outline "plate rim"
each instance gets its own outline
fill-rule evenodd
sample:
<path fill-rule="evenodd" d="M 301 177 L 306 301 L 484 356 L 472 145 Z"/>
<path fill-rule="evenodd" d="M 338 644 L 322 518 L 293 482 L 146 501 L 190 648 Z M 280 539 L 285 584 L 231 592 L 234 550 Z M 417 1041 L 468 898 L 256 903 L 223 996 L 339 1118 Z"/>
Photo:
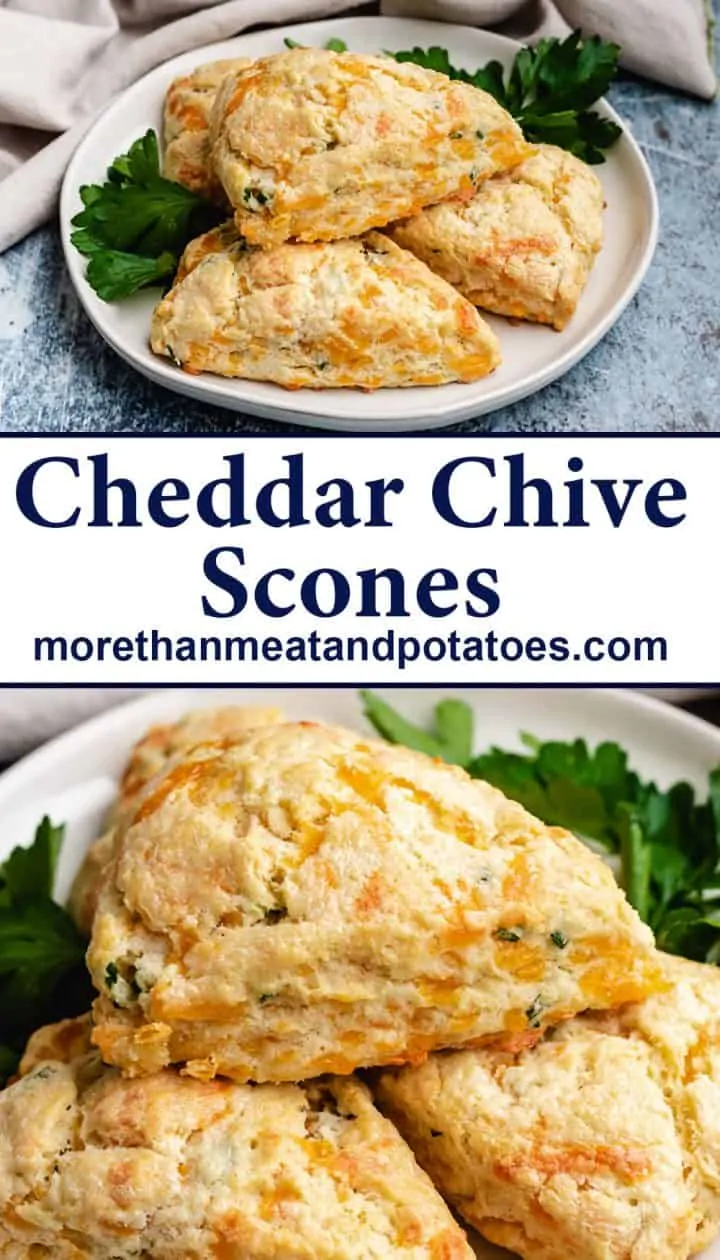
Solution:
<path fill-rule="evenodd" d="M 187 700 L 187 709 L 191 709 L 198 697 L 227 695 L 230 704 L 233 693 L 239 692 L 257 694 L 259 704 L 266 698 L 272 702 L 288 692 L 302 690 L 309 693 L 344 690 L 354 692 L 360 689 L 360 684 L 339 687 L 243 686 L 228 684 L 203 687 L 166 687 L 150 689 L 142 695 L 129 698 L 77 723 L 20 758 L 0 774 L 0 811 L 9 795 L 46 760 L 50 760 L 79 740 L 81 745 L 93 741 L 99 732 L 122 728 L 130 716 L 137 714 L 139 727 L 144 712 L 151 713 L 161 696 L 170 704 Z M 639 690 L 617 687 L 530 688 L 520 686 L 493 688 L 499 691 L 544 691 L 559 693 L 570 690 L 580 696 L 601 694 L 630 712 L 637 712 L 670 720 L 679 728 L 715 743 L 720 757 L 720 729 L 705 719 Z M 387 685 L 376 689 L 380 695 L 388 691 L 399 693 L 422 691 L 439 695 L 462 692 L 476 693 L 480 697 L 488 689 L 481 687 L 447 687 L 431 685 L 408 687 Z"/>
<path fill-rule="evenodd" d="M 106 105 L 93 121 L 75 149 L 62 179 L 59 210 L 61 244 L 71 284 L 84 312 L 104 342 L 140 375 L 172 392 L 233 412 L 241 412 L 292 425 L 304 424 L 326 430 L 358 432 L 401 432 L 437 428 L 484 416 L 529 397 L 566 374 L 604 338 L 636 296 L 652 264 L 658 243 L 660 228 L 660 203 L 651 168 L 630 128 L 604 97 L 597 104 L 598 111 L 619 125 L 644 189 L 648 226 L 645 242 L 631 279 L 615 301 L 577 343 L 542 368 L 510 386 L 497 385 L 481 399 L 442 402 L 443 388 L 425 390 L 422 405 L 408 403 L 406 414 L 395 416 L 383 409 L 383 396 L 396 397 L 406 391 L 381 389 L 365 395 L 360 391 L 286 391 L 276 385 L 277 401 L 243 397 L 242 387 L 273 383 L 232 381 L 206 374 L 197 377 L 179 376 L 173 366 L 155 358 L 141 359 L 113 328 L 109 330 L 98 315 L 85 275 L 85 260 L 71 244 L 71 219 L 76 212 L 79 181 L 76 172 L 94 146 L 95 136 L 105 123 L 123 114 L 128 98 L 141 93 L 148 81 L 165 70 L 171 75 L 176 64 L 191 55 L 201 61 L 211 58 L 218 47 L 233 42 L 241 54 L 243 42 L 269 32 L 248 32 L 188 50 L 149 70 Z M 382 27 L 390 24 L 407 26 L 409 39 L 412 28 L 485 38 L 495 45 L 499 55 L 513 56 L 523 44 L 509 37 L 480 27 L 420 19 L 368 15 L 344 19 L 332 17 L 304 23 L 282 24 L 267 29 L 280 35 L 324 34 L 341 26 L 346 34 L 358 25 Z M 342 395 L 343 414 L 334 413 L 330 396 Z M 322 409 L 313 411 L 313 400 Z"/>

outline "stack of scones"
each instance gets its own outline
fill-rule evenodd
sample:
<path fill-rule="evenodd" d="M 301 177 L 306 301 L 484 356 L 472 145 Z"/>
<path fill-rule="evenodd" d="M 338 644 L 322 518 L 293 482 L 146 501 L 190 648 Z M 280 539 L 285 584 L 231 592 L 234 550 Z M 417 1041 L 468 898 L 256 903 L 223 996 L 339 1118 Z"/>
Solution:
<path fill-rule="evenodd" d="M 451 1209 L 484 1237 L 530 1260 L 683 1260 L 708 1244 L 720 1226 L 720 974 L 717 969 L 662 956 L 603 862 L 569 833 L 544 825 L 495 789 L 448 764 L 338 728 L 284 720 L 276 709 L 204 711 L 150 731 L 133 750 L 106 833 L 90 850 L 73 889 L 72 912 L 92 936 L 87 961 L 98 995 L 91 1014 L 35 1033 L 15 1082 L 0 1094 L 0 1257 L 4 1260 L 469 1260 L 476 1254 Z"/>
<path fill-rule="evenodd" d="M 165 98 L 164 173 L 228 210 L 228 222 L 189 244 L 172 287 L 153 313 L 151 347 L 190 373 L 204 372 L 273 382 L 288 388 L 364 388 L 426 386 L 479 380 L 501 362 L 500 342 L 478 309 L 563 328 L 572 317 L 603 239 L 603 192 L 598 178 L 581 160 L 552 145 L 529 146 L 512 116 L 488 93 L 425 68 L 390 57 L 298 47 L 264 59 L 214 62 L 172 83 Z"/>

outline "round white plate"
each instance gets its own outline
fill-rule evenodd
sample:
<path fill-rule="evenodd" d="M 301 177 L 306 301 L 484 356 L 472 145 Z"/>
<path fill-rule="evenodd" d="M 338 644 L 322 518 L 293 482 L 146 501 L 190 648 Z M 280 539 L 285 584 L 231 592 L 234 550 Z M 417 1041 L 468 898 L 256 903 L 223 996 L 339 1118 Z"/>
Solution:
<path fill-rule="evenodd" d="M 322 720 L 365 730 L 366 726 L 355 691 L 318 689 L 216 690 L 159 691 L 114 709 L 45 745 L 0 777 L 0 861 L 17 844 L 29 843 L 35 826 L 44 813 L 67 826 L 57 893 L 64 897 L 85 850 L 94 839 L 112 799 L 131 744 L 154 722 L 172 720 L 193 708 L 233 703 L 253 705 L 269 701 L 282 707 L 289 717 Z M 698 719 L 638 693 L 603 690 L 497 690 L 455 689 L 452 694 L 467 701 L 476 713 L 476 743 L 479 750 L 493 742 L 506 747 L 517 746 L 519 730 L 528 730 L 545 739 L 584 737 L 592 744 L 608 738 L 622 743 L 641 773 L 654 777 L 662 786 L 683 777 L 702 791 L 708 771 L 720 762 L 720 731 Z M 429 690 L 388 689 L 379 693 L 414 721 L 425 721 L 442 693 Z M 478 1240 L 475 1246 L 479 1260 L 503 1260 L 506 1254 Z M 704 1253 L 705 1260 L 720 1260 L 720 1242 Z"/>
<path fill-rule="evenodd" d="M 267 55 L 281 50 L 286 34 L 306 44 L 321 45 L 332 36 L 344 39 L 354 51 L 372 52 L 438 44 L 447 48 L 454 63 L 471 70 L 493 58 L 510 65 L 519 46 L 505 37 L 476 29 L 422 21 L 371 17 L 328 21 L 259 32 L 193 51 L 163 64 L 135 84 L 100 117 L 78 148 L 65 176 L 61 200 L 61 231 L 69 272 L 84 308 L 101 335 L 124 358 L 146 376 L 179 393 L 253 415 L 340 431 L 402 432 L 436 428 L 495 410 L 533 393 L 566 372 L 604 336 L 634 296 L 652 260 L 658 234 L 658 206 L 652 178 L 642 154 L 627 130 L 598 171 L 607 194 L 606 242 L 574 320 L 562 333 L 532 325 L 515 325 L 488 316 L 501 338 L 505 362 L 490 378 L 469 385 L 383 390 L 370 394 L 349 390 L 289 392 L 270 384 L 220 378 L 211 375 L 191 376 L 150 352 L 148 341 L 150 315 L 159 293 L 151 290 L 120 303 L 106 304 L 97 297 L 84 279 L 85 261 L 70 243 L 71 219 L 81 208 L 79 185 L 102 181 L 108 164 L 151 126 L 160 132 L 163 95 L 171 79 L 205 61 L 222 57 Z M 622 122 L 609 106 L 600 105 L 602 114 Z"/>

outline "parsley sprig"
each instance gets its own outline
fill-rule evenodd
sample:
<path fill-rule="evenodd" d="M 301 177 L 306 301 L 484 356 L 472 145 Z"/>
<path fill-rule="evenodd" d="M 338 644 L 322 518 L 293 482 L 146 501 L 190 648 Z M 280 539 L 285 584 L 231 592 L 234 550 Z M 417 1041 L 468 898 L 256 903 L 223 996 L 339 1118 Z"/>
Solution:
<path fill-rule="evenodd" d="M 223 215 L 211 204 L 180 184 L 161 176 L 157 134 L 150 130 L 110 164 L 104 184 L 81 186 L 80 193 L 84 208 L 73 220 L 72 243 L 88 259 L 87 278 L 92 287 L 104 301 L 112 301 L 126 297 L 144 287 L 169 282 L 175 273 L 180 255 L 188 242 L 217 223 Z"/>
<path fill-rule="evenodd" d="M 654 782 L 643 778 L 630 766 L 626 750 L 610 740 L 590 749 L 584 740 L 543 742 L 528 734 L 521 735 L 524 752 L 508 751 L 495 746 L 478 755 L 473 754 L 473 715 L 469 707 L 460 701 L 443 701 L 436 708 L 430 730 L 411 723 L 372 692 L 361 692 L 366 715 L 384 738 L 463 766 L 472 777 L 488 781 L 550 825 L 563 826 L 609 856 L 631 903 L 655 932 L 660 949 L 701 961 L 720 964 L 720 766 L 708 776 L 707 796 L 700 800 L 690 785 L 679 781 L 663 792 Z"/>
<path fill-rule="evenodd" d="M 86 944 L 68 913 L 53 900 L 55 873 L 65 827 L 54 825 L 46 816 L 39 825 L 30 848 L 17 847 L 0 867 L 0 1083 L 14 1072 L 28 1036 L 40 1025 L 87 1010 L 92 1000 L 92 990 L 84 962 Z"/>
<path fill-rule="evenodd" d="M 607 92 L 618 70 L 620 47 L 599 37 L 584 38 L 577 30 L 564 40 L 552 38 L 541 39 L 534 48 L 525 47 L 519 51 L 507 76 L 500 61 L 492 61 L 472 74 L 451 64 L 447 50 L 441 47 L 421 48 L 392 53 L 397 61 L 415 63 L 487 91 L 516 118 L 528 140 L 555 144 L 570 151 L 591 165 L 604 162 L 604 151 L 610 148 L 621 135 L 621 128 L 590 108 Z"/>
<path fill-rule="evenodd" d="M 348 51 L 348 46 L 345 41 L 337 38 L 329 38 L 323 46 L 324 49 L 338 53 L 344 53 Z M 296 49 L 306 47 L 299 42 L 287 36 L 284 41 L 285 45 L 288 49 Z"/>

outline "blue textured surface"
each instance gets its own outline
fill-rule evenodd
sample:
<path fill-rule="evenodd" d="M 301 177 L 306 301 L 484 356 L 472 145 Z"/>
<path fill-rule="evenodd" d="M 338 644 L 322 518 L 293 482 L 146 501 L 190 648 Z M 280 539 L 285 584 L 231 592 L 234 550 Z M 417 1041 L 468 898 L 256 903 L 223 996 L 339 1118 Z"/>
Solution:
<path fill-rule="evenodd" d="M 612 101 L 631 126 L 651 164 L 660 195 L 662 219 L 661 240 L 655 263 L 643 288 L 617 326 L 587 358 L 560 381 L 515 406 L 449 430 L 465 433 L 499 430 L 530 432 L 575 431 L 703 431 L 720 429 L 720 104 L 706 105 L 628 78 L 614 86 Z M 57 231 L 54 227 L 40 231 L 0 259 L 0 431 L 119 431 L 140 433 L 237 432 L 287 433 L 287 427 L 244 417 L 173 395 L 151 384 L 123 364 L 99 338 L 79 308 L 64 267 Z"/>

